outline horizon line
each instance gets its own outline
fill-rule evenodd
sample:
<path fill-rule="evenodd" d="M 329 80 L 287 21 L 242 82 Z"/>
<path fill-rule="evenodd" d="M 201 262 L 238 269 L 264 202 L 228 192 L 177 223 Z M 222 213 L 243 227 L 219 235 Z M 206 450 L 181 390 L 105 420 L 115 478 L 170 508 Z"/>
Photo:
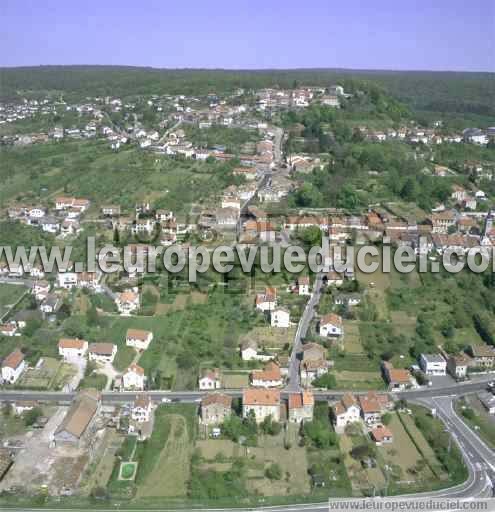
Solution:
<path fill-rule="evenodd" d="M 414 69 L 382 68 L 353 68 L 331 67 L 298 67 L 288 68 L 284 67 L 280 68 L 274 67 L 259 68 L 213 67 L 158 67 L 146 65 L 122 64 L 32 64 L 28 65 L 0 65 L 0 70 L 30 69 L 43 68 L 68 67 L 91 68 L 131 68 L 139 70 L 170 71 L 206 71 L 229 72 L 291 72 L 314 71 L 322 71 L 378 73 L 382 72 L 389 73 L 458 73 L 481 74 L 495 74 L 495 70 L 473 70 L 431 69 Z"/>

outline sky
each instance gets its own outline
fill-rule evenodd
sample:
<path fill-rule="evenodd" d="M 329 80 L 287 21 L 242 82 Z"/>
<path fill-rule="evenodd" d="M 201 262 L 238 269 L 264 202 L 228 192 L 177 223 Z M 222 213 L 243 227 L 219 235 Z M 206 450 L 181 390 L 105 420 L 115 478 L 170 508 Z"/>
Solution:
<path fill-rule="evenodd" d="M 79 0 L 0 0 L 0 66 L 16 66 L 70 64 L 89 64 L 150 66 L 160 68 L 218 68 L 241 69 L 283 68 L 325 68 L 478 71 L 495 71 L 495 0 L 340 0 L 283 0 L 200 0 Z"/>

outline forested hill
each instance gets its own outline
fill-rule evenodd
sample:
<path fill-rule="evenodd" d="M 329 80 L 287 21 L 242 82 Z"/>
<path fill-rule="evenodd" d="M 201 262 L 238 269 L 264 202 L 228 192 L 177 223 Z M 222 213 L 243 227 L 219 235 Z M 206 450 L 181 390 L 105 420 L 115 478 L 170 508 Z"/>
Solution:
<path fill-rule="evenodd" d="M 300 85 L 328 85 L 356 80 L 373 82 L 384 88 L 391 94 L 416 110 L 467 113 L 489 116 L 495 115 L 495 73 L 426 72 L 414 71 L 406 72 L 315 69 L 293 70 L 234 71 L 228 70 L 171 70 L 148 68 L 113 66 L 39 66 L 41 67 L 0 68 L 0 97 L 6 98 L 31 92 L 63 91 L 80 97 L 90 95 L 109 95 L 126 96 L 138 94 L 204 94 L 208 92 L 222 93 L 236 87 L 255 88 L 274 86 L 288 88 Z"/>

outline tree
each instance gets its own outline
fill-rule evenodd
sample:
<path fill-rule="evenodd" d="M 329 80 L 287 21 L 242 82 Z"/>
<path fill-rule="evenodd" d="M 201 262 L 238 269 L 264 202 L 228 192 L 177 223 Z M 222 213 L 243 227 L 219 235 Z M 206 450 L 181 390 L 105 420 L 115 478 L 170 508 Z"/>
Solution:
<path fill-rule="evenodd" d="M 33 409 L 26 411 L 23 415 L 23 419 L 25 426 L 29 427 L 35 424 L 36 422 L 42 415 L 43 414 L 41 408 L 37 407 L 34 407 Z"/>
<path fill-rule="evenodd" d="M 265 471 L 265 475 L 268 479 L 273 480 L 280 480 L 282 477 L 282 471 L 280 466 L 276 463 L 272 463 Z"/>

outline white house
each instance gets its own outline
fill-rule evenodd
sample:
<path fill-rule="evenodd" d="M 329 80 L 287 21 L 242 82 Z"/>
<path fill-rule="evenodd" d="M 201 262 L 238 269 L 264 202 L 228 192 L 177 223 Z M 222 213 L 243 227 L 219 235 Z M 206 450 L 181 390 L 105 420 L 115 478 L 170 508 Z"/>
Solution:
<path fill-rule="evenodd" d="M 57 284 L 59 288 L 70 289 L 76 287 L 78 283 L 78 277 L 77 273 L 73 272 L 60 272 L 57 276 Z"/>
<path fill-rule="evenodd" d="M 89 347 L 88 352 L 88 356 L 90 361 L 102 363 L 112 363 L 114 359 L 117 352 L 117 345 L 110 343 L 92 343 Z"/>
<path fill-rule="evenodd" d="M 143 394 L 137 396 L 133 404 L 131 412 L 131 419 L 139 423 L 145 423 L 150 421 L 152 409 L 152 405 L 151 398 L 147 395 Z"/>
<path fill-rule="evenodd" d="M 321 336 L 342 336 L 344 331 L 343 326 L 342 319 L 340 316 L 333 313 L 331 313 L 322 317 L 319 324 L 319 332 Z"/>
<path fill-rule="evenodd" d="M 310 281 L 309 277 L 305 276 L 302 276 L 298 278 L 297 283 L 298 294 L 301 295 L 310 295 Z"/>
<path fill-rule="evenodd" d="M 18 327 L 16 323 L 13 322 L 9 323 L 0 325 L 0 335 L 8 337 L 18 336 L 21 334 L 19 333 L 18 332 Z"/>
<path fill-rule="evenodd" d="M 271 361 L 267 363 L 263 370 L 255 370 L 251 372 L 250 381 L 251 379 L 251 385 L 255 387 L 262 387 L 266 388 L 277 387 L 281 386 L 283 383 L 283 381 L 280 368 L 275 362 Z"/>
<path fill-rule="evenodd" d="M 431 375 L 435 376 L 442 375 L 446 375 L 447 361 L 439 354 L 421 354 L 419 358 L 419 364 L 421 368 L 426 375 Z"/>
<path fill-rule="evenodd" d="M 149 331 L 137 329 L 128 329 L 126 335 L 126 345 L 142 351 L 147 350 L 153 338 L 153 333 Z"/>
<path fill-rule="evenodd" d="M 60 356 L 61 356 L 66 360 L 73 360 L 78 358 L 85 357 L 88 350 L 89 345 L 87 341 L 79 339 L 66 339 L 64 338 L 59 340 L 58 347 L 58 351 Z"/>
<path fill-rule="evenodd" d="M 256 308 L 262 312 L 274 310 L 277 305 L 277 293 L 276 288 L 267 287 L 264 293 L 260 293 L 256 295 Z"/>
<path fill-rule="evenodd" d="M 140 302 L 139 295 L 137 291 L 131 290 L 127 290 L 117 294 L 115 301 L 118 309 L 121 315 L 129 315 L 134 312 L 138 310 L 140 306 Z"/>
<path fill-rule="evenodd" d="M 210 390 L 219 389 L 222 387 L 220 370 L 217 368 L 213 369 L 203 369 L 198 380 L 199 390 Z"/>
<path fill-rule="evenodd" d="M 122 384 L 125 390 L 143 390 L 145 386 L 145 380 L 144 369 L 135 363 L 134 363 L 129 366 L 125 372 L 122 377 Z"/>
<path fill-rule="evenodd" d="M 16 382 L 27 367 L 27 365 L 24 359 L 24 354 L 18 349 L 16 349 L 5 358 L 2 363 L 1 369 L 1 373 L 3 381 L 12 384 Z"/>
<path fill-rule="evenodd" d="M 342 433 L 347 425 L 360 421 L 361 417 L 361 411 L 354 396 L 349 393 L 345 393 L 342 398 L 341 401 L 334 405 L 333 410 L 333 418 L 336 432 Z"/>
<path fill-rule="evenodd" d="M 278 307 L 270 312 L 270 318 L 271 326 L 274 327 L 288 328 L 290 325 L 290 314 L 288 309 L 282 307 Z"/>
<path fill-rule="evenodd" d="M 242 343 L 240 348 L 241 358 L 244 361 L 256 360 L 261 361 L 267 361 L 273 359 L 274 355 L 263 353 L 258 350 L 258 346 L 256 340 L 247 340 Z"/>

